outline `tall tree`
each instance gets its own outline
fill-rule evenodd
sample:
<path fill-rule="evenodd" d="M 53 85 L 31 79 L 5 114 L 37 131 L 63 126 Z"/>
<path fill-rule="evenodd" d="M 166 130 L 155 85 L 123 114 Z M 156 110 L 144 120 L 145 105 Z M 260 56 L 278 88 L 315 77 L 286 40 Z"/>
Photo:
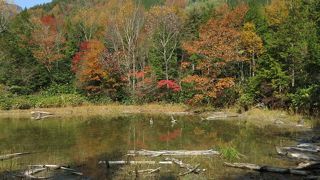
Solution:
<path fill-rule="evenodd" d="M 74 56 L 73 61 L 73 70 L 76 74 L 78 86 L 82 89 L 86 91 L 90 94 L 100 94 L 103 90 L 103 82 L 107 75 L 107 73 L 103 67 L 103 54 L 105 49 L 103 43 L 96 40 L 92 40 L 81 43 L 80 47 L 80 51 Z"/>
<path fill-rule="evenodd" d="M 266 6 L 266 10 L 267 20 L 270 26 L 276 26 L 280 25 L 286 20 L 289 15 L 289 12 L 288 1 L 284 0 L 272 0 L 270 5 Z"/>
<path fill-rule="evenodd" d="M 180 36 L 182 21 L 178 16 L 173 8 L 165 6 L 155 6 L 148 12 L 146 28 L 150 35 L 152 40 L 151 45 L 152 43 L 151 54 L 151 64 L 156 71 L 159 79 L 164 79 L 168 81 L 173 76 L 169 77 L 169 71 L 171 67 L 170 66 L 176 67 L 177 62 L 177 58 L 176 51 L 177 50 Z"/>
<path fill-rule="evenodd" d="M 31 49 L 30 45 L 32 28 L 32 24 L 30 20 L 30 16 L 27 11 L 23 11 L 10 21 L 10 25 L 8 31 L 5 31 L 3 35 L 0 36 L 0 48 L 5 58 L 0 58 L 0 83 L 6 85 L 10 91 L 10 92 L 18 94 L 28 94 L 34 92 L 47 85 L 48 85 L 48 75 L 44 67 L 38 61 L 34 59 Z"/>
<path fill-rule="evenodd" d="M 32 33 L 32 43 L 34 47 L 32 52 L 35 58 L 46 67 L 47 70 L 50 74 L 53 64 L 54 63 L 60 60 L 64 57 L 63 51 L 63 47 L 65 42 L 65 39 L 61 31 L 60 33 L 59 31 L 55 17 L 51 16 L 45 16 L 40 19 L 34 19 L 34 21 L 35 27 Z"/>
<path fill-rule="evenodd" d="M 225 4 L 216 10 L 216 15 L 201 27 L 199 39 L 189 42 L 184 43 L 183 47 L 190 54 L 195 54 L 199 59 L 195 68 L 197 74 L 187 76 L 183 80 L 184 83 L 193 84 L 195 92 L 191 102 L 199 103 L 203 103 L 203 101 L 209 102 L 218 97 L 219 93 L 223 92 L 224 89 L 234 86 L 234 79 L 231 77 L 225 77 L 221 72 L 227 63 L 235 61 L 241 61 L 247 59 L 241 54 L 240 47 L 240 30 L 243 24 L 246 13 L 248 9 L 247 6 L 243 5 L 239 6 L 232 10 Z"/>
<path fill-rule="evenodd" d="M 0 33 L 1 33 L 6 30 L 9 23 L 10 16 L 11 16 L 13 15 L 10 15 L 14 13 L 14 9 L 11 7 L 10 9 L 10 6 L 6 0 L 0 0 Z"/>
<path fill-rule="evenodd" d="M 263 44 L 262 40 L 256 33 L 256 29 L 254 24 L 252 23 L 247 23 L 244 25 L 244 29 L 242 33 L 241 34 L 241 44 L 245 50 L 246 54 L 251 61 L 250 64 L 250 74 L 253 76 L 255 76 L 256 68 L 256 58 L 263 53 Z"/>
<path fill-rule="evenodd" d="M 144 23 L 144 12 L 141 6 L 137 4 L 131 0 L 126 0 L 117 3 L 116 11 L 112 17 L 110 17 L 107 27 L 108 28 L 107 39 L 112 45 L 113 51 L 121 54 L 120 63 L 123 67 L 123 68 L 127 75 L 128 82 L 129 82 L 128 86 L 130 87 L 133 94 L 135 93 L 136 85 L 136 79 L 137 65 L 139 49 L 139 39 L 141 35 Z"/>

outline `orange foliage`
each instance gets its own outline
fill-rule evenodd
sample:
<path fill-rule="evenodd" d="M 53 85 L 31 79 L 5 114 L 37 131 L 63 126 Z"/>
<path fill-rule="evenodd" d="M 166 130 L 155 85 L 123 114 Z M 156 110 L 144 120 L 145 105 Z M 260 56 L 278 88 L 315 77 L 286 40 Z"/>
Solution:
<path fill-rule="evenodd" d="M 105 50 L 103 43 L 99 41 L 95 40 L 90 40 L 92 41 L 88 41 L 81 44 L 81 51 L 77 53 L 73 59 L 73 69 L 76 73 L 80 87 L 85 90 L 91 93 L 97 93 L 101 92 L 102 88 L 102 84 L 107 75 L 107 73 L 103 67 L 102 60 L 102 56 Z"/>
<path fill-rule="evenodd" d="M 200 34 L 199 39 L 191 42 L 187 42 L 183 44 L 184 49 L 188 51 L 191 54 L 198 54 L 204 56 L 208 58 L 213 59 L 217 58 L 226 61 L 243 60 L 244 58 L 239 52 L 240 40 L 239 42 L 240 34 L 238 29 L 242 24 L 247 11 L 248 11 L 248 6 L 244 5 L 239 6 L 233 10 L 230 11 L 228 5 L 224 5 L 218 9 L 215 16 L 221 18 L 213 18 L 208 21 L 200 30 Z"/>
<path fill-rule="evenodd" d="M 229 62 L 246 60 L 246 57 L 240 53 L 241 33 L 241 28 L 243 24 L 244 18 L 248 10 L 247 5 L 241 5 L 232 10 L 225 4 L 215 11 L 214 18 L 210 19 L 206 24 L 201 27 L 200 32 L 199 39 L 189 42 L 183 43 L 183 48 L 190 54 L 195 54 L 200 55 L 203 59 L 198 60 L 195 69 L 197 74 L 193 75 L 190 75 L 182 79 L 182 83 L 188 84 L 189 91 L 193 92 L 193 98 L 188 101 L 189 104 L 195 104 L 213 101 L 222 93 L 224 89 L 230 88 L 235 85 L 234 78 L 230 77 L 225 77 L 221 75 L 221 70 L 226 67 L 224 66 Z M 181 65 L 182 69 L 187 68 L 191 64 L 183 62 Z M 192 88 L 189 88 L 191 84 Z"/>
<path fill-rule="evenodd" d="M 32 50 L 34 57 L 46 67 L 48 71 L 50 71 L 53 63 L 64 58 L 63 49 L 63 45 L 65 42 L 65 38 L 64 38 L 62 33 L 58 31 L 58 28 L 56 19 L 52 16 L 45 16 L 40 19 L 33 19 L 33 20 L 36 25 L 35 29 L 32 33 L 32 42 L 31 42 L 34 46 L 33 50 Z"/>

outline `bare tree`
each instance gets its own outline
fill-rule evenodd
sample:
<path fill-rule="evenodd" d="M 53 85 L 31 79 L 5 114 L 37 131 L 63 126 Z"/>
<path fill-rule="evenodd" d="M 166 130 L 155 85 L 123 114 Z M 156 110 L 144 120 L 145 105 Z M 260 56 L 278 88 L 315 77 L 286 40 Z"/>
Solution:
<path fill-rule="evenodd" d="M 173 8 L 165 6 L 156 6 L 151 9 L 149 13 L 146 27 L 151 35 L 153 41 L 152 45 L 155 50 L 162 56 L 162 60 L 165 66 L 165 72 L 166 80 L 169 80 L 169 66 L 170 62 L 174 60 L 175 51 L 178 45 L 181 27 L 181 20 Z"/>
<path fill-rule="evenodd" d="M 129 85 L 132 89 L 133 94 L 136 88 L 136 80 L 135 76 L 137 71 L 138 58 L 139 50 L 139 40 L 144 24 L 144 12 L 140 5 L 133 2 L 134 1 L 128 0 L 130 1 L 121 1 L 118 5 L 120 6 L 112 16 L 108 24 L 108 28 L 107 39 L 110 41 L 115 52 L 121 54 L 121 58 L 119 58 L 120 63 L 123 67 L 128 79 Z"/>
<path fill-rule="evenodd" d="M 7 28 L 9 21 L 10 16 L 10 12 L 9 5 L 6 0 L 0 0 L 0 33 L 4 32 Z"/>

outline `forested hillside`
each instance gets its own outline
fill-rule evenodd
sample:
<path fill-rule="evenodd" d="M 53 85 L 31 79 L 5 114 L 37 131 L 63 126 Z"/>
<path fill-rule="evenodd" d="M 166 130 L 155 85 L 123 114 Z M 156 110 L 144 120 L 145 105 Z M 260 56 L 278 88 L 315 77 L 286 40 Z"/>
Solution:
<path fill-rule="evenodd" d="M 16 15 L 11 12 L 2 0 L 0 6 L 0 105 L 1 109 L 39 107 L 54 106 L 63 106 L 65 102 L 72 101 L 71 105 L 79 105 L 86 101 L 101 103 L 115 101 L 125 103 L 145 103 L 154 102 L 183 103 L 194 106 L 205 105 L 216 107 L 228 107 L 236 105 L 245 109 L 258 105 L 263 105 L 270 108 L 280 108 L 314 115 L 319 114 L 320 106 L 320 0 L 197 0 L 167 0 L 162 2 L 157 0 L 55 0 L 51 3 L 25 10 Z"/>

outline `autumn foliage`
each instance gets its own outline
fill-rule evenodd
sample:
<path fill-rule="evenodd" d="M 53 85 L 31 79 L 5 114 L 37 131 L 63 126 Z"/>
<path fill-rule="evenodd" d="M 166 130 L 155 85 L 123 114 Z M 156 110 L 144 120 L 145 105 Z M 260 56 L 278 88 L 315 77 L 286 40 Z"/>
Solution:
<path fill-rule="evenodd" d="M 56 20 L 55 17 L 51 16 L 43 16 L 42 18 L 33 20 L 36 25 L 35 29 L 32 33 L 32 42 L 31 42 L 34 47 L 32 51 L 35 58 L 46 67 L 49 73 L 51 69 L 54 62 L 58 61 L 64 58 L 64 54 L 63 54 L 65 39 L 60 31 Z"/>
<path fill-rule="evenodd" d="M 182 79 L 182 81 L 188 89 L 194 93 L 193 98 L 188 101 L 189 104 L 197 104 L 206 102 L 210 102 L 217 98 L 223 90 L 235 86 L 234 77 L 225 77 L 221 75 L 221 72 L 227 63 L 241 61 L 245 60 L 247 58 L 240 52 L 241 46 L 241 29 L 248 7 L 245 5 L 241 5 L 232 10 L 225 4 L 216 10 L 215 17 L 209 20 L 200 30 L 200 35 L 198 39 L 191 42 L 185 42 L 183 45 L 184 49 L 190 54 L 195 54 L 201 57 L 196 64 L 195 69 L 197 73 L 193 75 L 188 75 Z M 184 61 L 180 66 L 185 70 L 191 65 Z"/>
<path fill-rule="evenodd" d="M 181 90 L 181 88 L 177 83 L 172 80 L 161 80 L 160 82 L 159 80 L 157 87 L 161 89 L 164 88 L 166 88 L 172 90 L 173 92 L 177 92 Z"/>
<path fill-rule="evenodd" d="M 216 11 L 215 18 L 210 19 L 205 25 L 203 25 L 200 31 L 199 39 L 191 42 L 187 42 L 183 44 L 184 49 L 191 54 L 198 54 L 206 58 L 213 59 L 220 59 L 225 62 L 239 60 L 243 60 L 244 58 L 239 51 L 240 43 L 239 39 L 240 35 L 239 29 L 241 28 L 245 15 L 248 9 L 247 5 L 242 5 L 232 10 L 225 4 Z"/>
<path fill-rule="evenodd" d="M 102 56 L 105 50 L 103 43 L 99 41 L 95 40 L 90 40 L 92 41 L 88 41 L 81 43 L 80 47 L 80 51 L 74 56 L 72 66 L 73 71 L 75 72 L 78 80 L 79 86 L 83 89 L 89 92 L 94 94 L 99 93 L 102 91 L 104 81 L 108 73 L 104 70 L 102 62 L 103 60 L 103 56 Z"/>

